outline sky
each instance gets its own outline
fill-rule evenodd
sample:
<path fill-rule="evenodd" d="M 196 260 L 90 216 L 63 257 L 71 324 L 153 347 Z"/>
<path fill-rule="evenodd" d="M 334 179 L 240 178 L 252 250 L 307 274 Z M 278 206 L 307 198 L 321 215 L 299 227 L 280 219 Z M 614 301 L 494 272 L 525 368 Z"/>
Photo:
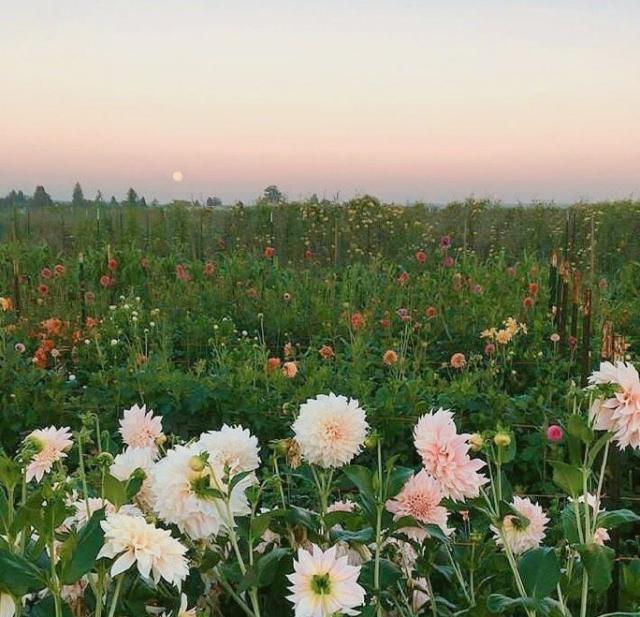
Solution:
<path fill-rule="evenodd" d="M 100 189 L 105 196 L 122 198 L 130 185 L 149 200 L 219 196 L 226 202 L 254 199 L 268 184 L 276 184 L 292 199 L 313 193 L 330 198 L 367 193 L 398 202 L 418 200 L 440 203 L 472 196 L 497 198 L 506 202 L 596 200 L 640 195 L 640 1 L 636 0 L 268 0 L 0 0 L 0 195 L 16 187 L 30 193 L 40 183 L 57 199 L 68 199 L 77 180 L 90 198 Z"/>

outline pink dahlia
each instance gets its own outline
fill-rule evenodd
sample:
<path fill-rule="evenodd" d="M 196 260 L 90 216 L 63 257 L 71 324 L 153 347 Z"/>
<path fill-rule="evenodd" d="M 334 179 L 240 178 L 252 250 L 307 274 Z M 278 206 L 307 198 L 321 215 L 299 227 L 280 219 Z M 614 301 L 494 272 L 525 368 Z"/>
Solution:
<path fill-rule="evenodd" d="M 447 528 L 448 512 L 444 506 L 440 505 L 443 498 L 443 492 L 440 484 L 423 469 L 417 474 L 410 478 L 396 497 L 387 501 L 385 505 L 387 510 L 394 514 L 394 520 L 406 517 L 412 517 L 417 521 L 426 525 L 438 525 L 447 536 L 454 530 Z M 419 527 L 408 527 L 401 530 L 412 540 L 421 541 L 428 537 L 428 533 Z"/>
<path fill-rule="evenodd" d="M 71 437 L 70 429 L 66 427 L 59 429 L 52 426 L 45 429 L 39 429 L 34 431 L 27 437 L 25 441 L 35 446 L 36 452 L 32 457 L 27 467 L 26 474 L 27 483 L 35 478 L 37 482 L 40 482 L 45 474 L 50 472 L 54 464 L 60 460 L 67 457 L 67 451 L 71 448 L 73 443 Z"/>
<path fill-rule="evenodd" d="M 598 430 L 611 431 L 620 449 L 624 449 L 629 445 L 635 449 L 640 448 L 640 377 L 635 367 L 631 363 L 617 362 L 613 364 L 607 361 L 600 364 L 600 370 L 594 372 L 589 378 L 589 382 L 594 385 L 610 384 L 616 387 L 614 396 L 605 400 L 597 400 L 591 408 L 590 413 L 594 426 Z"/>
<path fill-rule="evenodd" d="M 521 516 L 511 515 L 506 515 L 503 519 L 501 526 L 501 531 L 493 525 L 491 527 L 497 544 L 502 547 L 506 542 L 513 553 L 517 555 L 538 547 L 544 538 L 546 526 L 549 520 L 540 506 L 529 499 L 515 496 L 511 504 L 512 508 Z"/>
<path fill-rule="evenodd" d="M 123 418 L 119 421 L 120 427 L 119 431 L 125 444 L 133 448 L 150 448 L 156 451 L 158 440 L 163 437 L 162 428 L 162 418 L 153 415 L 153 411 L 147 411 L 145 404 L 140 408 L 137 404 L 132 407 L 124 411 Z"/>
<path fill-rule="evenodd" d="M 417 452 L 421 456 L 424 468 L 440 485 L 444 496 L 457 501 L 463 501 L 467 498 L 474 498 L 478 496 L 480 487 L 488 481 L 486 477 L 477 472 L 484 466 L 484 462 L 478 459 L 471 459 L 468 453 L 470 446 L 468 434 L 457 434 L 451 411 L 440 408 L 438 411 L 421 416 L 414 430 L 414 442 Z"/>

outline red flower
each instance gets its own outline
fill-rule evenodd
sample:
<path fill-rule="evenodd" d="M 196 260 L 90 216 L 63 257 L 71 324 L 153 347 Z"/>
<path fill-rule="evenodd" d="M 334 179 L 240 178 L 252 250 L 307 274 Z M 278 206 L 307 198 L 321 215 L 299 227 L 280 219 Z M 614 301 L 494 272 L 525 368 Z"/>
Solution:
<path fill-rule="evenodd" d="M 418 263 L 423 264 L 427 261 L 427 253 L 421 250 L 418 250 L 415 254 L 415 258 Z"/>
<path fill-rule="evenodd" d="M 546 434 L 549 441 L 556 443 L 562 441 L 564 435 L 563 430 L 559 425 L 552 425 L 548 427 Z"/>
<path fill-rule="evenodd" d="M 452 241 L 451 237 L 448 235 L 446 235 L 441 237 L 440 242 L 440 248 L 444 250 L 448 249 L 451 245 Z"/>
<path fill-rule="evenodd" d="M 264 256 L 269 259 L 273 258 L 275 254 L 275 250 L 272 246 L 267 246 L 264 250 Z"/>
<path fill-rule="evenodd" d="M 43 297 L 47 296 L 49 289 L 47 285 L 45 284 L 40 284 L 37 289 L 38 289 L 38 293 Z"/>
<path fill-rule="evenodd" d="M 100 285 L 104 288 L 107 288 L 111 286 L 113 282 L 113 280 L 110 276 L 106 275 L 102 275 L 99 280 Z"/>
<path fill-rule="evenodd" d="M 531 282 L 528 287 L 530 295 L 535 297 L 538 293 L 539 288 L 538 283 L 534 282 Z"/>
<path fill-rule="evenodd" d="M 57 264 L 54 268 L 56 275 L 60 276 L 64 276 L 65 272 L 65 266 L 62 264 Z"/>
<path fill-rule="evenodd" d="M 177 278 L 183 282 L 187 282 L 191 280 L 191 276 L 190 275 L 186 270 L 184 266 L 180 264 L 177 264 L 175 270 Z"/>
<path fill-rule="evenodd" d="M 523 306 L 525 309 L 529 309 L 533 307 L 534 305 L 534 300 L 532 297 L 528 296 L 523 299 Z"/>
<path fill-rule="evenodd" d="M 350 318 L 351 325 L 354 330 L 358 330 L 360 328 L 364 325 L 364 319 L 363 315 L 359 312 L 358 312 L 351 314 L 351 320 Z"/>
<path fill-rule="evenodd" d="M 109 270 L 113 271 L 117 270 L 118 266 L 118 261 L 114 258 L 112 258 L 108 260 L 107 266 Z"/>
<path fill-rule="evenodd" d="M 46 279 L 50 279 L 52 276 L 52 272 L 50 268 L 46 267 L 41 270 L 41 277 Z"/>
<path fill-rule="evenodd" d="M 380 326 L 384 329 L 386 329 L 390 327 L 391 323 L 389 319 L 385 318 L 381 319 L 380 320 Z"/>
<path fill-rule="evenodd" d="M 211 262 L 207 262 L 204 267 L 204 274 L 208 276 L 212 276 L 214 274 L 215 270 L 215 264 Z"/>
<path fill-rule="evenodd" d="M 433 319 L 437 314 L 437 309 L 433 306 L 429 306 L 426 310 L 425 312 L 428 319 Z"/>
<path fill-rule="evenodd" d="M 306 260 L 312 260 L 314 257 L 313 251 L 311 249 L 307 249 L 304 254 L 305 261 Z"/>
<path fill-rule="evenodd" d="M 405 271 L 406 272 L 402 272 L 398 278 L 398 282 L 401 286 L 405 285 L 408 281 L 409 280 L 409 276 L 407 272 Z"/>
<path fill-rule="evenodd" d="M 486 355 L 490 355 L 494 353 L 495 351 L 495 346 L 494 344 L 490 342 L 486 344 L 484 348 L 484 352 Z"/>

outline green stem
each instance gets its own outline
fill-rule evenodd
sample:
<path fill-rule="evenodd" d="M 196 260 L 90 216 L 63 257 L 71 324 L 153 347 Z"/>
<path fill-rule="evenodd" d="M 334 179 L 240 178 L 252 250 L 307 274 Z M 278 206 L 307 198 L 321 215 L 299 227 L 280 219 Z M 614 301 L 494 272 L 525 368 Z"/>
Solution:
<path fill-rule="evenodd" d="M 119 597 L 124 579 L 124 575 L 120 575 L 117 579 L 113 597 L 111 603 L 109 612 L 107 617 L 114 617 Z"/>

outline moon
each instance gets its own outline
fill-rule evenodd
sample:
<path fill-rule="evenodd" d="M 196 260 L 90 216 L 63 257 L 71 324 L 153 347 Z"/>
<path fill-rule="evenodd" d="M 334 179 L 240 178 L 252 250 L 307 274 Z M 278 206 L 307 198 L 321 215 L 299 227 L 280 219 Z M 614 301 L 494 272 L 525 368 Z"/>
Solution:
<path fill-rule="evenodd" d="M 173 181 L 178 183 L 183 181 L 183 173 L 180 171 L 175 171 L 172 173 L 172 177 Z"/>

